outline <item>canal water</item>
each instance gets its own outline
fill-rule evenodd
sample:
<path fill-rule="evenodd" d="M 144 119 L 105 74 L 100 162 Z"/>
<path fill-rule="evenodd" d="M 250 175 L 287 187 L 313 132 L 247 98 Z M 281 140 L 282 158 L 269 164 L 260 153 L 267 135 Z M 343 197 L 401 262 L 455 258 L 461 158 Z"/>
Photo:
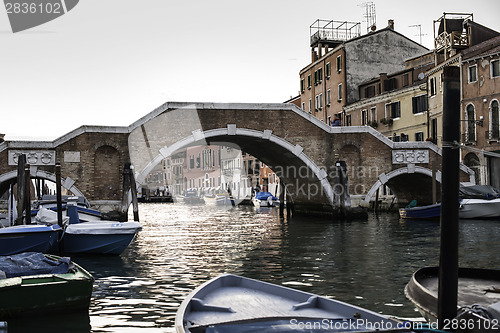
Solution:
<path fill-rule="evenodd" d="M 420 267 L 438 264 L 439 242 L 439 223 L 429 221 L 403 221 L 396 214 L 383 213 L 369 216 L 367 220 L 347 221 L 331 221 L 310 217 L 304 217 L 280 220 L 277 209 L 248 206 L 220 207 L 208 199 L 206 205 L 164 204 L 140 204 L 139 213 L 143 229 L 127 250 L 120 257 L 73 257 L 75 261 L 91 272 L 96 279 L 88 316 L 57 316 L 9 323 L 9 332 L 51 332 L 174 332 L 175 313 L 182 300 L 191 290 L 209 279 L 226 272 L 270 282 L 337 299 L 385 314 L 407 317 L 420 317 L 414 306 L 404 297 L 404 288 L 414 271 Z M 500 248 L 500 221 L 460 221 L 460 265 L 465 266 L 487 268 L 498 267 Z"/>

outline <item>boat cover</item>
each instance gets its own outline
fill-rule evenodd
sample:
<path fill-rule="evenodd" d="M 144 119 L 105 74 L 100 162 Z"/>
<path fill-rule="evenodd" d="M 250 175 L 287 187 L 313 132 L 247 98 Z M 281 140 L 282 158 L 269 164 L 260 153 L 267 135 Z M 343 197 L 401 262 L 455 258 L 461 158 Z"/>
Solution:
<path fill-rule="evenodd" d="M 258 192 L 255 194 L 255 198 L 259 200 L 267 200 L 268 197 L 272 197 L 273 200 L 278 200 L 277 198 L 273 196 L 270 192 Z"/>
<path fill-rule="evenodd" d="M 471 186 L 460 186 L 459 192 L 460 198 L 465 199 L 484 199 L 489 200 L 497 198 L 500 198 L 500 190 L 492 186 L 488 185 L 475 185 Z"/>
<path fill-rule="evenodd" d="M 69 234 L 103 234 L 107 235 L 112 234 L 133 234 L 142 228 L 140 222 L 126 222 L 104 221 L 100 221 L 96 222 L 85 222 L 74 224 L 69 224 L 64 233 Z"/>
<path fill-rule="evenodd" d="M 25 233 L 46 232 L 52 232 L 61 229 L 61 228 L 58 224 L 52 225 L 47 225 L 32 224 L 30 225 L 19 225 L 2 228 L 0 226 L 0 233 L 4 234 L 11 233 Z"/>
<path fill-rule="evenodd" d="M 0 256 L 0 277 L 7 278 L 32 275 L 47 274 L 63 274 L 68 272 L 72 265 L 69 257 L 66 257 L 54 259 L 45 256 L 44 254 L 36 252 L 26 252 L 7 256 Z"/>

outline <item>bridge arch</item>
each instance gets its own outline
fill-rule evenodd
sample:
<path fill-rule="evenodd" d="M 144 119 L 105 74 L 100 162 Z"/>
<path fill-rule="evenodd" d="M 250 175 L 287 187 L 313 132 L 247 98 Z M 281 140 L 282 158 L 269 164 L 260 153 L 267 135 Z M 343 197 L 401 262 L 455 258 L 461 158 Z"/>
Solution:
<path fill-rule="evenodd" d="M 420 194 L 417 187 L 414 191 L 408 190 L 409 185 L 405 187 L 406 191 L 399 191 L 397 185 L 395 186 L 398 182 L 398 178 L 410 178 L 407 176 L 413 177 L 413 182 L 418 183 L 428 181 L 432 181 L 432 170 L 423 167 L 410 164 L 387 173 L 383 173 L 378 176 L 378 180 L 375 182 L 366 195 L 363 201 L 364 206 L 368 206 L 370 201 L 375 195 L 378 189 L 384 185 L 387 185 L 393 191 L 400 202 L 400 204 L 411 200 L 404 198 L 416 198 L 419 203 L 426 204 L 425 200 L 418 200 Z M 440 185 L 441 181 L 441 171 L 436 171 L 436 180 Z M 399 182 L 404 184 L 404 180 Z M 428 197 L 428 191 L 425 195 Z M 403 184 L 399 185 L 403 187 Z"/>
<path fill-rule="evenodd" d="M 35 168 L 31 168 L 30 173 L 30 178 L 37 178 L 42 179 L 49 180 L 55 183 L 56 181 L 56 175 L 52 173 L 42 170 Z M 80 196 L 84 197 L 83 193 L 74 185 L 75 181 L 69 177 L 65 178 L 61 178 L 61 186 L 69 191 L 76 196 Z M 14 179 L 17 179 L 17 169 L 0 175 L 0 187 L 3 187 L 4 184 Z"/>
<path fill-rule="evenodd" d="M 149 162 L 140 170 L 135 170 L 136 182 L 143 183 L 148 174 L 165 158 L 171 155 L 176 151 L 190 146 L 203 145 L 221 145 L 228 144 L 237 145 L 243 150 L 258 158 L 269 166 L 274 170 L 289 190 L 293 179 L 288 173 L 288 167 L 282 167 L 290 165 L 291 160 L 296 168 L 307 168 L 306 176 L 309 186 L 315 182 L 321 187 L 318 189 L 324 197 L 324 203 L 333 206 L 337 202 L 334 191 L 327 177 L 327 172 L 321 168 L 308 156 L 303 152 L 303 148 L 298 144 L 294 145 L 288 141 L 272 133 L 272 130 L 266 130 L 262 131 L 245 128 L 237 128 L 235 124 L 228 124 L 226 128 L 217 128 L 204 131 L 200 129 L 195 130 L 188 136 L 160 148 L 156 156 L 152 156 Z M 292 188 L 296 190 L 299 185 L 297 182 Z M 295 199 L 292 194 L 291 199 Z"/>

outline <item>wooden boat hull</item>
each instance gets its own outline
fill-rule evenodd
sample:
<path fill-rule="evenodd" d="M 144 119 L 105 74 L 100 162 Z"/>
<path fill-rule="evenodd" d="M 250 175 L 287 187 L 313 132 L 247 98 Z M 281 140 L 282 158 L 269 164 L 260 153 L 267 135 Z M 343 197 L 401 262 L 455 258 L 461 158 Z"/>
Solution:
<path fill-rule="evenodd" d="M 461 268 L 459 269 L 458 292 L 458 307 L 469 306 L 474 304 L 478 304 L 486 308 L 492 304 L 500 302 L 500 274 L 500 270 Z M 438 303 L 438 267 L 425 267 L 416 271 L 405 288 L 405 294 L 408 299 L 414 303 L 423 316 L 429 321 L 433 321 L 437 320 Z"/>
<path fill-rule="evenodd" d="M 175 324 L 177 333 L 198 332 L 244 332 L 250 328 L 255 332 L 304 332 L 298 328 L 307 324 L 315 325 L 338 325 L 353 323 L 353 331 L 370 331 L 369 325 L 381 327 L 396 327 L 397 323 L 380 314 L 338 301 L 293 289 L 229 274 L 224 274 L 203 284 L 192 292 L 182 303 L 177 312 Z M 307 330 L 307 332 L 317 332 L 317 330 Z M 322 331 L 326 331 L 324 326 L 321 326 Z"/>
<path fill-rule="evenodd" d="M 88 311 L 90 303 L 94 279 L 91 274 L 77 264 L 73 263 L 74 267 L 70 272 L 62 274 L 43 274 L 0 279 L 0 320 L 29 315 L 50 313 L 52 314 L 64 312 L 79 311 Z M 55 256 L 45 255 L 49 258 L 59 258 Z"/>

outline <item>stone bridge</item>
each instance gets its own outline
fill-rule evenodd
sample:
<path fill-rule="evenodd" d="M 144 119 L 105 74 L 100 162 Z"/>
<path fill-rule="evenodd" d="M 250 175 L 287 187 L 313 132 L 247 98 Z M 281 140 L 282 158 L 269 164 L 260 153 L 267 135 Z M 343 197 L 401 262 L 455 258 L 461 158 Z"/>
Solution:
<path fill-rule="evenodd" d="M 85 196 L 94 206 L 106 211 L 118 211 L 123 216 L 122 202 L 123 192 L 123 171 L 125 163 L 133 163 L 137 182 L 141 183 L 149 172 L 162 160 L 181 148 L 196 145 L 236 145 L 268 165 L 275 171 L 286 188 L 288 202 L 293 203 L 295 213 L 336 215 L 351 208 L 367 207 L 381 185 L 389 187 L 397 197 L 399 205 L 404 205 L 416 198 L 420 204 L 431 203 L 432 169 L 436 170 L 437 187 L 440 192 L 441 150 L 430 142 L 393 142 L 369 126 L 330 127 L 311 115 L 291 104 L 237 104 L 168 102 L 127 127 L 83 126 L 53 141 L 47 142 L 7 141 L 0 144 L 0 195 L 16 178 L 17 156 L 22 153 L 27 155 L 32 177 L 54 180 L 55 162 L 60 163 L 64 187 L 72 193 Z M 461 181 L 474 182 L 473 172 L 462 164 Z M 338 167 L 340 161 L 345 162 L 345 168 Z M 347 177 L 348 187 L 342 186 Z"/>

